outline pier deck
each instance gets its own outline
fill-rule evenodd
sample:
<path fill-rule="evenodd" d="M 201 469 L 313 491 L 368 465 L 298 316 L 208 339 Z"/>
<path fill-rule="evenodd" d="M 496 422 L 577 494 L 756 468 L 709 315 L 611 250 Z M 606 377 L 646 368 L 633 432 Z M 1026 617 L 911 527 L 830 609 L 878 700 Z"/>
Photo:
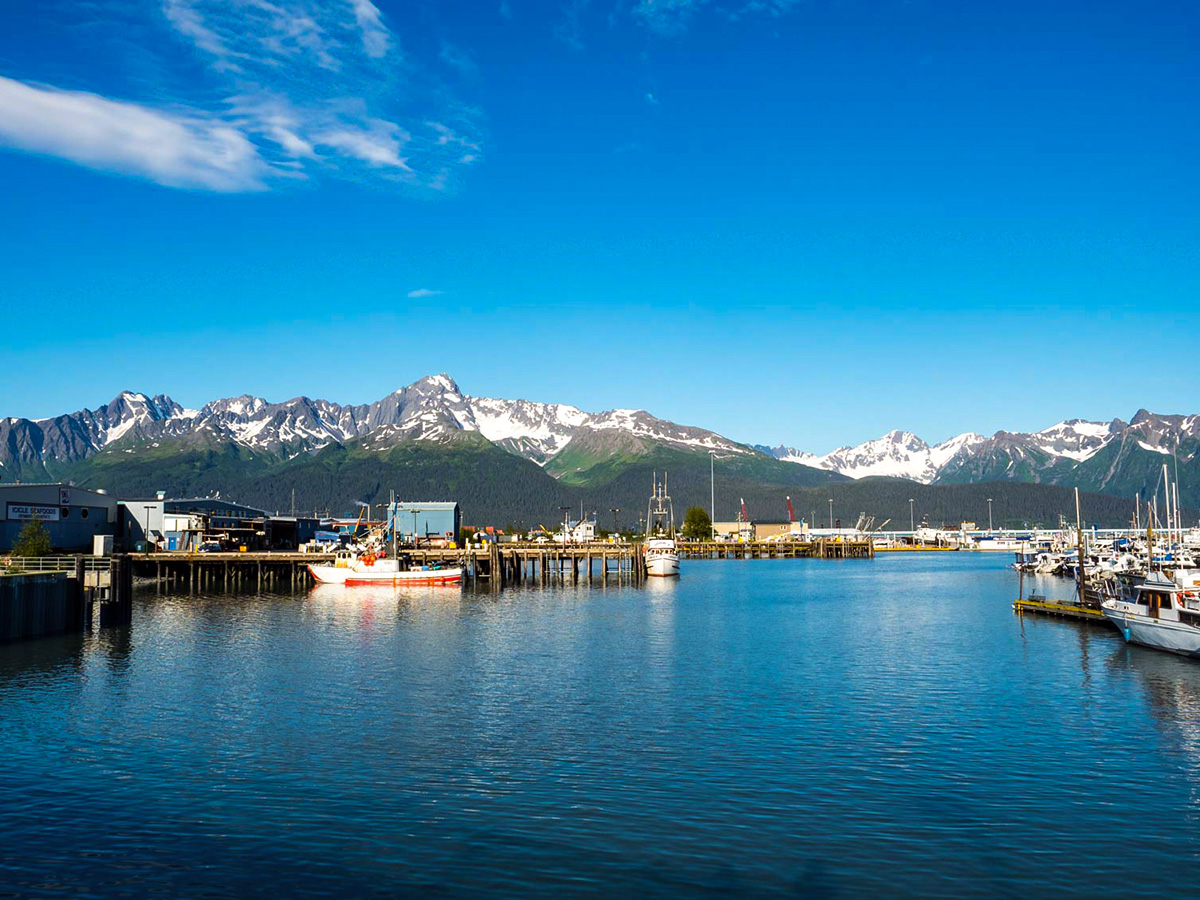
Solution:
<path fill-rule="evenodd" d="M 646 576 L 640 544 L 488 544 L 462 548 L 401 549 L 413 563 L 462 566 L 467 583 L 485 584 L 492 589 L 532 582 L 544 583 L 611 578 L 638 583 Z M 307 566 L 332 562 L 333 554 L 288 552 L 227 552 L 209 553 L 169 552 L 129 554 L 138 576 L 153 579 L 161 587 L 298 589 L 314 583 Z M 874 557 L 871 541 L 810 541 L 725 543 L 721 542 L 680 542 L 680 557 L 687 559 L 770 559 L 785 558 L 864 559 Z"/>

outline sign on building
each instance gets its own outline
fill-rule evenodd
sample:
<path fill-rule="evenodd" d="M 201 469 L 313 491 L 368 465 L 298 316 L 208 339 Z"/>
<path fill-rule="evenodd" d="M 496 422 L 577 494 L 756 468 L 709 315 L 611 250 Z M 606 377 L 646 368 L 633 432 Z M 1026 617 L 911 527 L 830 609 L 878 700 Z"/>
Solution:
<path fill-rule="evenodd" d="M 7 518 L 11 520 L 26 521 L 37 519 L 44 521 L 60 521 L 60 507 L 56 506 L 40 504 L 27 504 L 8 502 L 7 507 Z"/>

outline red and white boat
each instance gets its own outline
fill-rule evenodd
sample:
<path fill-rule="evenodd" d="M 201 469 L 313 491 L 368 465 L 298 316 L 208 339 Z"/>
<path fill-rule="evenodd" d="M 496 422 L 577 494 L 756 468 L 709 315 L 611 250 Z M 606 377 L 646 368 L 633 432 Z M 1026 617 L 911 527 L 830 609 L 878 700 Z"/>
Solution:
<path fill-rule="evenodd" d="M 309 565 L 308 569 L 316 581 L 323 584 L 364 585 L 412 585 L 416 586 L 461 584 L 464 570 L 460 567 L 406 566 L 396 559 L 377 558 L 368 553 L 358 558 L 346 551 L 341 551 L 330 565 Z"/>

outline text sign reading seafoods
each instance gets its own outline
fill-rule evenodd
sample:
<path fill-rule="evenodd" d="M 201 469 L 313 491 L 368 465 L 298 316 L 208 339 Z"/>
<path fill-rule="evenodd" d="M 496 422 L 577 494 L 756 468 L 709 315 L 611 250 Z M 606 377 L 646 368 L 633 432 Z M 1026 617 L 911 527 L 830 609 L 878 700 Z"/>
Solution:
<path fill-rule="evenodd" d="M 29 520 L 38 519 L 44 521 L 58 521 L 60 517 L 60 508 L 56 506 L 37 504 L 23 504 L 8 502 L 7 507 L 7 519 L 12 520 Z"/>

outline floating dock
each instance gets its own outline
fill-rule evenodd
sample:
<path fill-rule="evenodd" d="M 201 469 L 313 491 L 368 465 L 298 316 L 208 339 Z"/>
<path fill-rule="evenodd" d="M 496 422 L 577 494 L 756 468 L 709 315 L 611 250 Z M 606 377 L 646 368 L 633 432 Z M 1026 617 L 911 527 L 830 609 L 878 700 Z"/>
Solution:
<path fill-rule="evenodd" d="M 1076 601 L 1053 600 L 1041 595 L 1031 595 L 1014 602 L 1013 607 L 1016 612 L 1062 617 L 1104 623 L 1109 621 L 1101 609 L 1080 604 Z"/>

